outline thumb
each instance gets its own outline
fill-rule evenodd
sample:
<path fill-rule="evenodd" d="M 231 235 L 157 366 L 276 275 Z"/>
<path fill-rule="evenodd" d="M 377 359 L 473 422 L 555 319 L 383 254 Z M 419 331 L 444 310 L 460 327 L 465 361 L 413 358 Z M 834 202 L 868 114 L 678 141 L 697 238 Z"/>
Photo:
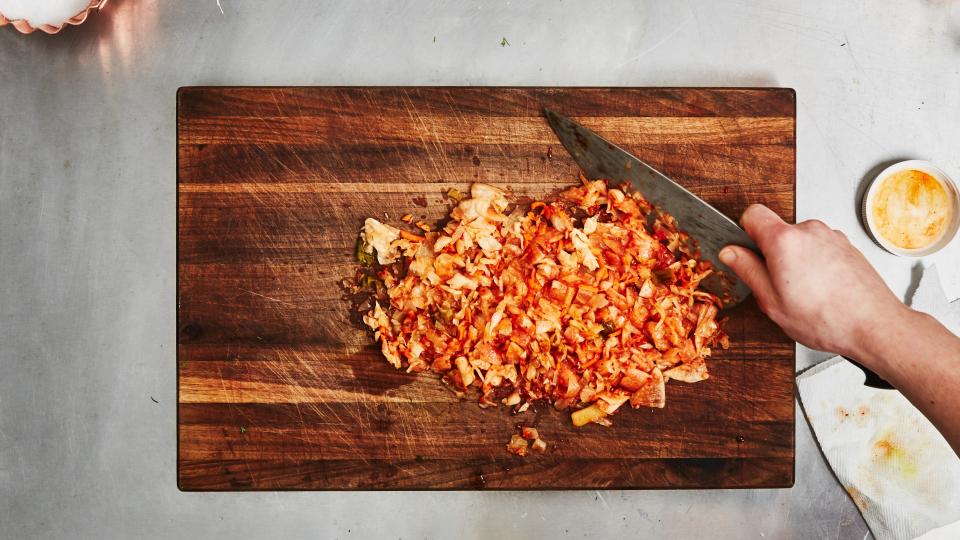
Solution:
<path fill-rule="evenodd" d="M 720 261 L 730 268 L 752 291 L 759 305 L 764 312 L 768 307 L 773 305 L 775 293 L 769 273 L 763 260 L 755 253 L 749 249 L 738 246 L 731 245 L 723 248 L 719 254 Z"/>

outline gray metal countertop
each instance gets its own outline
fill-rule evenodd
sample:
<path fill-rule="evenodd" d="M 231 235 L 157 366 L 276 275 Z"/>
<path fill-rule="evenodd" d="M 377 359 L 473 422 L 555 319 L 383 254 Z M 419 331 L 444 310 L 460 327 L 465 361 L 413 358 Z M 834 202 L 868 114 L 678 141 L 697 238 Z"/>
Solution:
<path fill-rule="evenodd" d="M 846 232 L 880 269 L 893 289 L 902 294 L 911 282 L 912 262 L 886 255 L 872 244 L 856 222 L 856 190 L 863 176 L 879 162 L 900 157 L 926 157 L 960 177 L 960 2 L 887 1 L 883 2 L 652 2 L 504 1 L 473 5 L 457 2 L 351 2 L 219 0 L 179 2 L 112 0 L 101 14 L 56 36 L 20 34 L 0 27 L 0 538 L 190 538 L 194 537 L 363 538 L 575 538 L 590 537 L 865 538 L 865 523 L 825 465 L 801 416 L 797 420 L 797 483 L 793 489 L 756 491 L 273 493 L 181 494 L 175 484 L 174 244 L 175 240 L 175 91 L 182 85 L 439 84 L 498 85 L 777 85 L 798 90 L 798 219 L 817 217 Z M 800 367 L 825 356 L 800 348 Z"/>

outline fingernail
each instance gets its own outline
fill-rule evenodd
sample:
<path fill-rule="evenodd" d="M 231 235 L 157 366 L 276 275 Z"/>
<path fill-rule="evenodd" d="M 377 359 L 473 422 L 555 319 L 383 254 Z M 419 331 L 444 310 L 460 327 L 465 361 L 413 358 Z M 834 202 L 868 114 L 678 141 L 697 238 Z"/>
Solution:
<path fill-rule="evenodd" d="M 722 249 L 719 253 L 719 260 L 726 265 L 730 266 L 736 259 L 736 252 L 731 248 L 727 247 Z"/>

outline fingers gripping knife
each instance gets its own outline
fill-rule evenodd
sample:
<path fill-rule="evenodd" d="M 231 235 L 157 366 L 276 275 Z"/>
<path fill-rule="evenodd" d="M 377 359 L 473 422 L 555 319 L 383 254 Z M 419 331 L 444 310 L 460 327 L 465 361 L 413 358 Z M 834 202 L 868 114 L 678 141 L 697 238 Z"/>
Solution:
<path fill-rule="evenodd" d="M 719 252 L 726 245 L 739 245 L 759 253 L 759 249 L 746 233 L 732 220 L 692 193 L 649 165 L 571 119 L 545 108 L 544 112 L 548 122 L 560 141 L 589 179 L 604 179 L 614 182 L 628 182 L 656 207 L 673 215 L 691 237 L 697 240 L 702 258 L 708 260 L 717 271 L 703 281 L 703 288 L 723 299 L 724 308 L 742 302 L 750 293 L 750 289 L 733 271 L 719 260 Z M 879 388 L 890 388 L 889 384 L 875 374 L 850 360 L 866 372 L 866 385 Z"/>

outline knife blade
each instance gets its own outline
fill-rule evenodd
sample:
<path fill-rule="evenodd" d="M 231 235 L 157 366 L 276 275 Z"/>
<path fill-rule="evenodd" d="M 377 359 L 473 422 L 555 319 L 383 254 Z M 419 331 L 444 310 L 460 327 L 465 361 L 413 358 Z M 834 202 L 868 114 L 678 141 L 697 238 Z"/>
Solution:
<path fill-rule="evenodd" d="M 590 180 L 605 179 L 612 182 L 628 182 L 652 204 L 675 217 L 680 227 L 699 243 L 701 257 L 711 262 L 714 268 L 723 273 L 722 278 L 716 271 L 702 282 L 705 289 L 724 299 L 724 307 L 735 305 L 750 295 L 750 290 L 730 268 L 720 262 L 718 253 L 725 245 L 736 244 L 759 252 L 757 246 L 735 222 L 695 195 L 646 163 L 576 122 L 549 109 L 543 109 L 548 122 L 560 141 Z"/>

